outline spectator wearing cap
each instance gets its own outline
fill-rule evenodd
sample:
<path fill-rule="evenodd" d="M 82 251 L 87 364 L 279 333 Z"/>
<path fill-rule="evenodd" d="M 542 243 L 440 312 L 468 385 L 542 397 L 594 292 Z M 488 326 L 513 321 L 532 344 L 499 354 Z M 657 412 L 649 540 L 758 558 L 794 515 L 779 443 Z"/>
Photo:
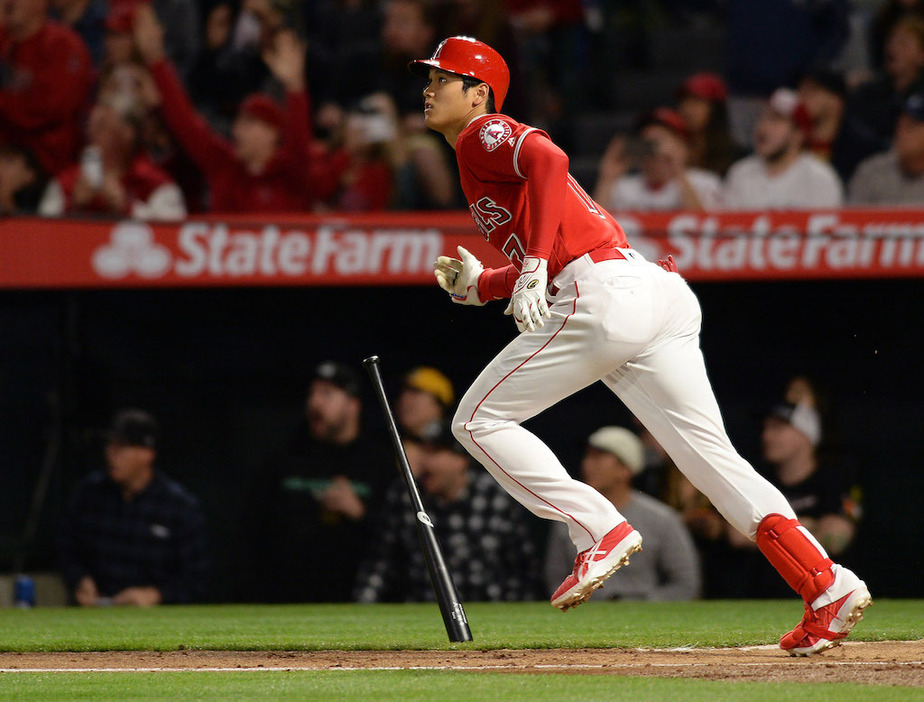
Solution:
<path fill-rule="evenodd" d="M 857 522 L 861 516 L 860 491 L 849 463 L 829 450 L 821 451 L 825 439 L 819 392 L 807 379 L 798 377 L 790 381 L 786 394 L 787 400 L 772 407 L 764 414 L 761 433 L 762 469 L 791 505 L 803 527 L 832 555 L 842 555 L 854 539 Z M 729 542 L 738 550 L 734 566 L 742 589 L 728 596 L 781 597 L 786 589 L 770 576 L 773 572 L 757 552 L 756 546 L 732 530 L 728 530 Z"/>
<path fill-rule="evenodd" d="M 396 403 L 396 417 L 402 436 L 418 440 L 430 426 L 446 419 L 454 401 L 454 389 L 452 383 L 446 375 L 436 368 L 429 366 L 418 366 L 410 371 L 404 376 L 402 388 Z"/>
<path fill-rule="evenodd" d="M 620 134 L 611 141 L 600 163 L 594 199 L 610 210 L 707 210 L 718 206 L 722 180 L 715 173 L 688 167 L 688 144 L 689 132 L 683 118 L 674 110 L 662 107 L 645 114 L 639 121 L 635 131 L 635 138 L 628 140 Z"/>
<path fill-rule="evenodd" d="M 75 159 L 81 144 L 81 121 L 85 114 L 94 78 L 92 62 L 85 44 L 73 30 L 47 19 L 48 0 L 3 0 L 0 27 L 0 65 L 4 66 L 0 86 L 0 142 L 26 146 L 35 154 L 45 171 L 52 175 Z"/>
<path fill-rule="evenodd" d="M 842 205 L 843 189 L 837 174 L 831 166 L 804 150 L 812 119 L 795 91 L 781 87 L 773 93 L 755 127 L 755 153 L 734 163 L 726 177 L 723 199 L 724 207 L 741 210 L 834 208 Z"/>
<path fill-rule="evenodd" d="M 608 426 L 599 429 L 590 435 L 581 465 L 582 479 L 612 502 L 623 515 L 645 533 L 644 549 L 632 558 L 632 567 L 605 582 L 601 591 L 607 598 L 656 601 L 696 599 L 701 593 L 701 580 L 699 560 L 692 538 L 677 513 L 665 504 L 632 488 L 632 480 L 644 469 L 644 446 L 638 436 L 624 427 Z M 551 529 L 545 559 L 545 582 L 550 593 L 559 585 L 562 575 L 572 568 L 575 551 L 565 524 L 554 524 Z"/>
<path fill-rule="evenodd" d="M 195 111 L 171 62 L 166 58 L 162 29 L 150 7 L 142 6 L 135 11 L 134 38 L 136 47 L 151 71 L 161 98 L 160 109 L 170 131 L 204 174 L 210 191 L 210 212 L 296 212 L 308 209 L 314 198 L 331 185 L 329 177 L 324 177 L 325 162 L 314 158 L 310 126 L 309 103 L 304 81 L 304 49 L 292 31 L 280 31 L 264 54 L 264 59 L 286 90 L 285 109 L 265 94 L 252 94 L 242 102 L 232 126 L 230 142 L 211 129 L 205 119 Z"/>
<path fill-rule="evenodd" d="M 169 175 L 155 164 L 141 146 L 144 115 L 144 107 L 130 94 L 114 93 L 101 97 L 91 111 L 87 126 L 87 143 L 81 161 L 62 170 L 46 189 L 38 209 L 41 216 L 54 217 L 76 214 L 90 214 L 120 218 L 129 217 L 142 220 L 180 220 L 187 215 L 182 191 Z"/>
<path fill-rule="evenodd" d="M 147 606 L 201 601 L 206 593 L 209 558 L 204 517 L 195 496 L 155 467 L 159 439 L 157 422 L 148 412 L 126 408 L 115 415 L 106 436 L 105 470 L 91 473 L 76 485 L 58 532 L 59 559 L 62 575 L 76 603 L 84 607 L 109 604 Z"/>
<path fill-rule="evenodd" d="M 724 80 L 716 74 L 708 72 L 700 72 L 691 75 L 683 83 L 678 91 L 677 111 L 683 118 L 689 132 L 688 145 L 688 165 L 724 176 L 730 166 L 739 155 L 739 149 L 735 146 L 730 133 L 727 104 L 728 91 Z"/>
<path fill-rule="evenodd" d="M 455 584 L 463 601 L 497 601 L 530 600 L 538 598 L 539 557 L 532 539 L 531 515 L 508 495 L 489 474 L 474 465 L 470 456 L 456 441 L 447 422 L 432 424 L 424 438 L 417 477 L 423 504 L 433 524 Z M 402 479 L 396 477 L 387 491 L 375 537 L 359 570 L 353 598 L 360 602 L 410 602 L 435 600 L 427 565 L 419 543 L 416 525 L 417 517 Z"/>
<path fill-rule="evenodd" d="M 859 165 L 848 186 L 848 202 L 857 205 L 909 205 L 920 206 L 924 201 L 924 91 L 907 99 L 904 112 L 899 118 L 891 151 L 869 157 Z"/>
<path fill-rule="evenodd" d="M 800 101 L 805 107 L 810 119 L 810 127 L 807 138 L 807 151 L 832 165 L 843 183 L 847 183 L 859 162 L 882 149 L 881 143 L 846 110 L 847 88 L 844 77 L 836 71 L 819 68 L 807 72 L 799 82 L 797 91 Z"/>
<path fill-rule="evenodd" d="M 256 476 L 250 495 L 245 537 L 251 542 L 250 597 L 258 601 L 281 602 L 348 601 L 360 554 L 367 546 L 374 526 L 374 509 L 379 505 L 381 489 L 394 472 L 394 461 L 383 437 L 364 429 L 362 418 L 362 398 L 360 376 L 351 366 L 330 360 L 315 367 L 305 401 L 303 417 L 276 448 Z"/>

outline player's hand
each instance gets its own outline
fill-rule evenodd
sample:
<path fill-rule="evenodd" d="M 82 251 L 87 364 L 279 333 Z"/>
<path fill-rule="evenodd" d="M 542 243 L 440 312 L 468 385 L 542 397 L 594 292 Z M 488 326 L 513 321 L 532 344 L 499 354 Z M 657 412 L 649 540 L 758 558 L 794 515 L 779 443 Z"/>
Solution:
<path fill-rule="evenodd" d="M 547 278 L 547 260 L 534 257 L 527 257 L 524 261 L 505 314 L 512 314 L 515 322 L 520 332 L 533 330 L 544 326 L 544 320 L 551 317 L 546 298 Z"/>
<path fill-rule="evenodd" d="M 449 293 L 453 301 L 458 304 L 479 305 L 485 304 L 478 296 L 478 280 L 484 269 L 480 261 L 462 246 L 458 246 L 457 250 L 461 259 L 456 259 L 441 255 L 434 264 L 434 273 L 438 283 L 442 289 Z"/>
<path fill-rule="evenodd" d="M 672 256 L 673 255 L 668 255 L 667 260 L 659 259 L 656 263 L 665 270 L 669 272 L 678 273 L 679 275 L 679 270 Z"/>

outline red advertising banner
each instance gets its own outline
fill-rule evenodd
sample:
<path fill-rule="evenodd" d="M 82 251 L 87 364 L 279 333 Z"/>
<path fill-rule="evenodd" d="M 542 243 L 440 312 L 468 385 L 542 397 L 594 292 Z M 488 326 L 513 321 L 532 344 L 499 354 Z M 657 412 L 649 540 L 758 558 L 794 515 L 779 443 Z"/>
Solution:
<path fill-rule="evenodd" d="M 0 221 L 0 289 L 54 288 L 324 285 L 410 285 L 432 283 L 432 263 L 439 254 L 455 255 L 456 245 L 464 245 L 489 266 L 505 265 L 505 260 L 483 240 L 467 213 L 382 213 L 373 215 L 281 216 L 259 222 L 250 217 L 211 217 L 172 223 L 12 218 Z M 696 281 L 898 277 L 924 277 L 924 210 L 844 210 L 822 212 L 624 213 L 617 215 L 633 246 L 651 261 L 673 254 L 684 277 Z"/>

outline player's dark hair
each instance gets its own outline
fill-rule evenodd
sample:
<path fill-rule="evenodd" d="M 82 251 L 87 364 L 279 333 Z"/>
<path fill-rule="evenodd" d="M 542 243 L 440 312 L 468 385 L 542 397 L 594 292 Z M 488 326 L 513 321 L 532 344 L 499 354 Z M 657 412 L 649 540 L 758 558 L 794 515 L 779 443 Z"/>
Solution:
<path fill-rule="evenodd" d="M 465 76 L 460 76 L 463 83 L 463 92 L 466 92 L 470 89 L 484 82 L 476 78 Z M 494 95 L 493 89 L 489 86 L 489 96 L 486 104 L 487 108 L 487 113 L 495 113 L 496 111 Z"/>

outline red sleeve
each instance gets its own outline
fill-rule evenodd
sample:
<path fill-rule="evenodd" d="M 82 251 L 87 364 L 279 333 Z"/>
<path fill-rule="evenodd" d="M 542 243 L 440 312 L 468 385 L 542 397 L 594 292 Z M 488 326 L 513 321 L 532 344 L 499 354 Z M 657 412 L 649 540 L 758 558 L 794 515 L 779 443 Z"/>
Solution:
<path fill-rule="evenodd" d="M 165 59 L 151 66 L 151 71 L 157 87 L 161 94 L 161 112 L 171 132 L 191 158 L 202 171 L 208 172 L 234 159 L 233 150 L 229 143 L 212 131 L 208 124 L 194 109 L 173 66 Z"/>
<path fill-rule="evenodd" d="M 497 299 L 509 298 L 520 272 L 511 264 L 505 267 L 493 269 L 486 269 L 480 276 L 477 283 L 479 299 L 484 302 Z"/>
<path fill-rule="evenodd" d="M 45 31 L 49 36 L 48 42 L 29 52 L 27 61 L 31 64 L 24 67 L 31 72 L 32 82 L 27 90 L 0 90 L 0 115 L 10 124 L 20 129 L 34 130 L 58 124 L 74 118 L 86 104 L 91 91 L 94 75 L 89 53 L 79 37 L 60 27 L 51 24 Z"/>
<path fill-rule="evenodd" d="M 566 191 L 569 161 L 565 153 L 544 135 L 531 132 L 525 136 L 519 154 L 517 166 L 520 172 L 527 180 L 527 186 L 530 220 L 526 256 L 548 259 L 551 255 L 561 220 Z"/>

